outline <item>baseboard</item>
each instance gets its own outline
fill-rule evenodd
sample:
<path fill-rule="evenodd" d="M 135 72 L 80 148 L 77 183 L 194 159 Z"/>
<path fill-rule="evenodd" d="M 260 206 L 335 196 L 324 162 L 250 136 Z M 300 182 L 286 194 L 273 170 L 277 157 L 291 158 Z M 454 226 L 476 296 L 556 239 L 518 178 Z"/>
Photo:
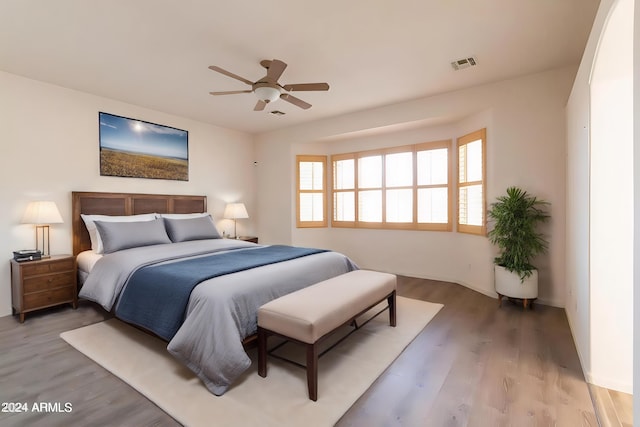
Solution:
<path fill-rule="evenodd" d="M 441 277 L 408 272 L 388 271 L 388 273 L 429 280 L 442 281 L 457 284 L 492 298 L 497 299 L 498 297 L 497 293 L 492 290 L 488 290 L 477 287 L 472 284 L 462 281 L 446 277 Z M 560 308 L 564 308 L 564 304 L 560 302 L 543 298 L 536 298 L 536 304 L 540 304 Z"/>
<path fill-rule="evenodd" d="M 447 277 L 443 277 L 430 275 L 426 275 L 417 273 L 410 272 L 388 271 L 384 271 L 393 274 L 422 279 L 437 281 L 449 282 L 463 286 L 472 290 L 490 297 L 496 299 L 498 298 L 498 294 L 493 291 L 489 291 L 485 289 L 479 288 L 468 283 Z"/>
<path fill-rule="evenodd" d="M 621 383 L 616 381 L 612 381 L 606 378 L 598 377 L 593 375 L 590 370 L 586 369 L 586 364 L 582 353 L 574 332 L 575 330 L 575 326 L 565 307 L 565 315 L 568 321 L 570 330 L 584 376 L 586 382 L 590 384 L 599 387 L 618 391 L 629 394 L 633 394 L 633 385 L 629 383 Z"/>
<path fill-rule="evenodd" d="M 565 309 L 565 305 L 563 302 L 559 302 L 554 300 L 550 300 L 543 298 L 537 298 L 536 303 L 542 304 L 548 306 Z"/>
<path fill-rule="evenodd" d="M 614 380 L 593 375 L 591 372 L 585 373 L 585 378 L 588 383 L 595 385 L 599 387 L 617 391 L 628 394 L 633 394 L 633 384 L 626 382 L 621 382 Z"/>
<path fill-rule="evenodd" d="M 585 369 L 586 365 L 584 358 L 581 352 L 581 348 L 578 346 L 578 342 L 575 335 L 574 330 L 575 332 L 575 327 L 573 323 L 572 318 L 568 313 L 565 306 L 565 317 L 567 318 L 571 334 L 577 353 L 582 370 L 585 381 L 589 382 L 588 380 L 589 376 L 589 372 Z"/>

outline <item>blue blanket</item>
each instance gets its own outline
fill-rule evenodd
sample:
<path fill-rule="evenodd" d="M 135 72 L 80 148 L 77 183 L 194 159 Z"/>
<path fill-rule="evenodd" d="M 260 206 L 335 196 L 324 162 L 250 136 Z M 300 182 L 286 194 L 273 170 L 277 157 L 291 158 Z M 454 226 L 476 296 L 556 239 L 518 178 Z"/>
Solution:
<path fill-rule="evenodd" d="M 241 250 L 189 259 L 163 264 L 146 266 L 133 273 L 121 295 L 116 308 L 116 317 L 149 330 L 169 342 L 177 332 L 183 322 L 191 291 L 200 283 L 211 278 L 327 251 L 321 249 L 305 248 L 277 245 L 260 248 Z"/>

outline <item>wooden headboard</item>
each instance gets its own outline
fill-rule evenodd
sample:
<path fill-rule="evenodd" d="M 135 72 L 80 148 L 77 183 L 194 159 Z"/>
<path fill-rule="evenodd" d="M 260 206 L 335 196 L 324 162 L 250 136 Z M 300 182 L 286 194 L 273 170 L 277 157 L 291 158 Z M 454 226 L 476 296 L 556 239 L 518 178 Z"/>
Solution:
<path fill-rule="evenodd" d="M 91 249 L 91 243 L 89 234 L 80 215 L 84 214 L 103 215 L 128 215 L 152 213 L 191 213 L 207 211 L 207 200 L 205 196 L 146 194 L 122 193 L 88 192 L 72 192 L 72 221 L 73 243 L 73 254 L 76 255 L 83 251 Z"/>

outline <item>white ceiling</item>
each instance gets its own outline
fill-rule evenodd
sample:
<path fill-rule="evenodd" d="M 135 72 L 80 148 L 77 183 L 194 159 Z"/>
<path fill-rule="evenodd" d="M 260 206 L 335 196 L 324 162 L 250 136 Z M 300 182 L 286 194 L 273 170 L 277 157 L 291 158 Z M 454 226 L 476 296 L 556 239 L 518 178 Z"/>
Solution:
<path fill-rule="evenodd" d="M 0 0 L 0 70 L 212 124 L 253 133 L 263 132 L 314 120 L 459 89 L 579 62 L 598 6 L 599 0 L 332 0 L 314 1 L 292 0 L 107 0 Z M 207 69 L 208 65 L 217 65 L 254 82 L 265 74 L 259 60 L 276 58 L 289 64 L 279 83 L 329 82 L 329 92 L 297 92 L 293 94 L 314 105 L 307 111 L 281 100 L 267 106 L 264 112 L 254 112 L 255 95 L 246 94 L 213 97 L 207 92 L 248 89 L 243 83 Z M 453 72 L 450 61 L 476 55 L 478 67 Z M 273 108 L 287 113 L 283 117 L 267 113 Z"/>

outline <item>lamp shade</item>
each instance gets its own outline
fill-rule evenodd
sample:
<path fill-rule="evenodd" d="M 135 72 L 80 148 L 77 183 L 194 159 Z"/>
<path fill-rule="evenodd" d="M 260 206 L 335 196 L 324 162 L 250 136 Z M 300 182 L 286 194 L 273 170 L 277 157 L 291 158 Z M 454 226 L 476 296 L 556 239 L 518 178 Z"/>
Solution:
<path fill-rule="evenodd" d="M 30 202 L 23 217 L 22 218 L 21 223 L 28 224 L 52 224 L 63 223 L 63 221 L 59 211 L 55 203 L 51 201 L 37 201 L 33 202 Z"/>
<path fill-rule="evenodd" d="M 224 213 L 224 218 L 229 219 L 237 219 L 248 218 L 248 214 L 244 203 L 231 203 L 226 205 Z"/>

